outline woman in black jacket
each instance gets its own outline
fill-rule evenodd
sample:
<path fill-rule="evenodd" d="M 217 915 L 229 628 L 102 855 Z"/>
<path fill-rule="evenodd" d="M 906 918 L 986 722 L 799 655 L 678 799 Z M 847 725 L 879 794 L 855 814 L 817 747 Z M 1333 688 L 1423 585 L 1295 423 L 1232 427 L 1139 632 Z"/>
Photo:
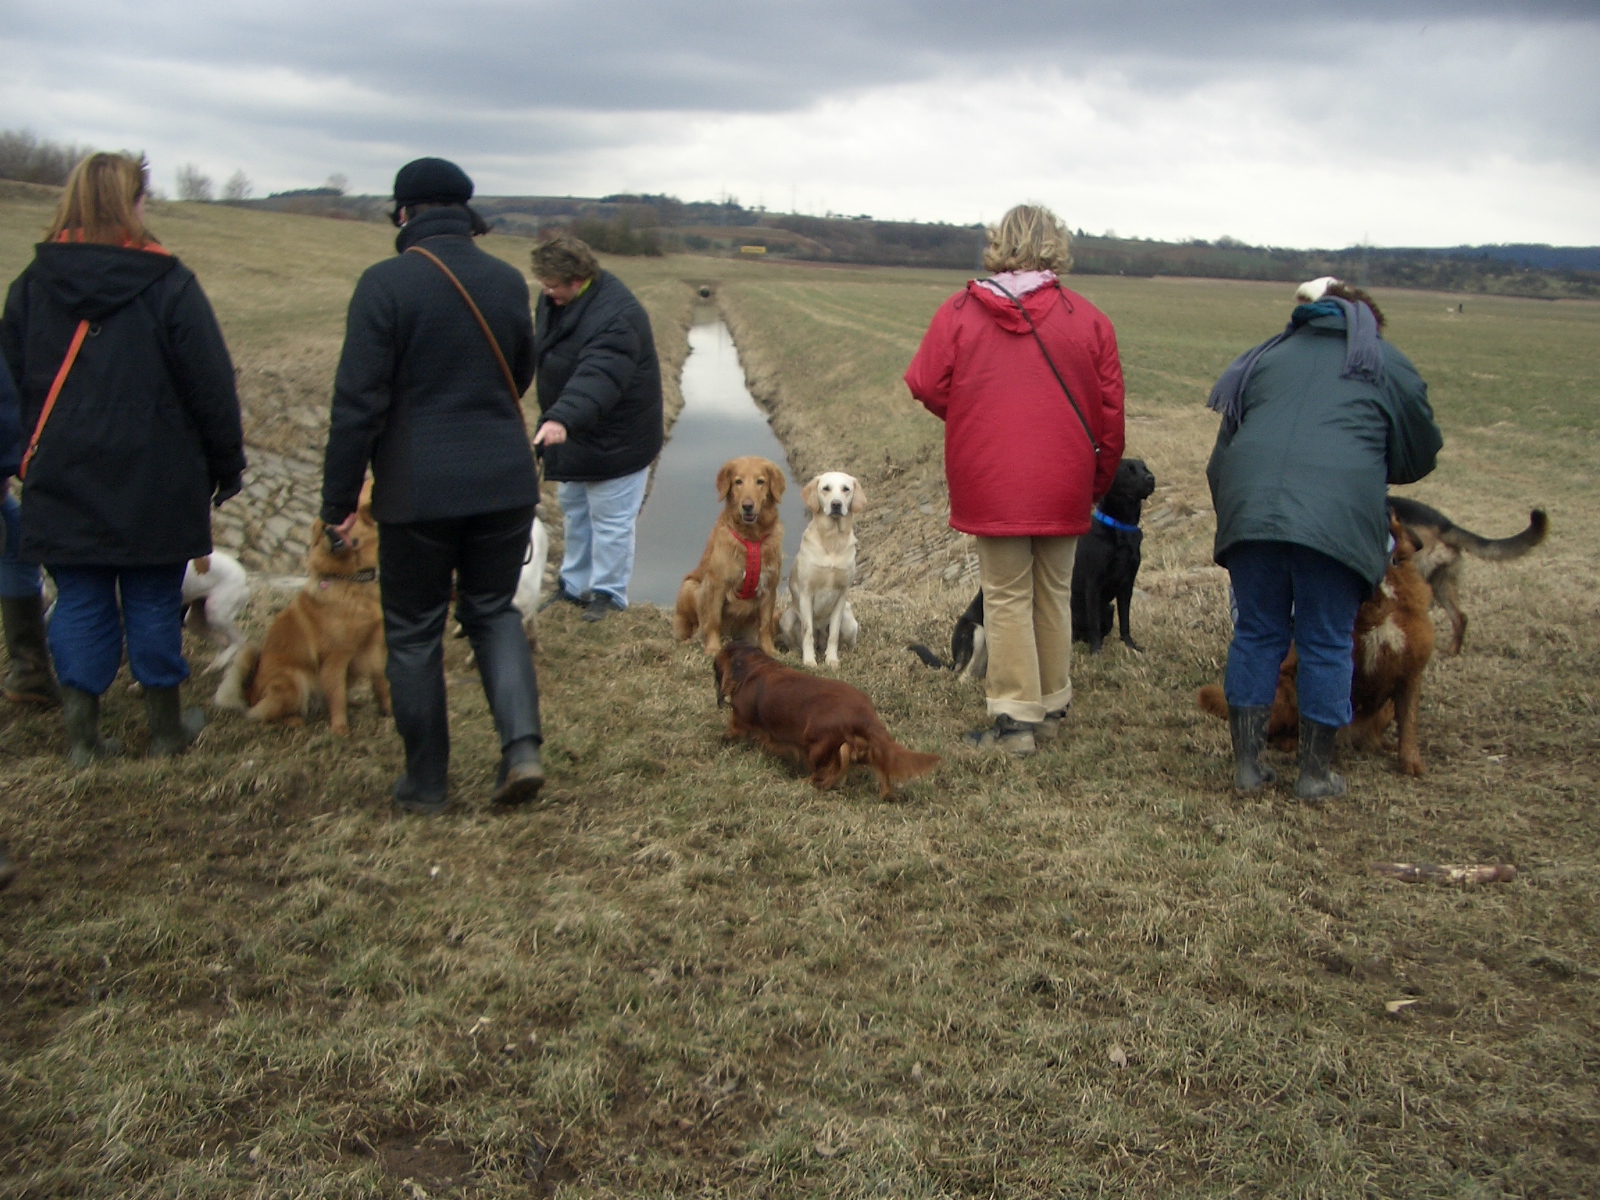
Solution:
<path fill-rule="evenodd" d="M 182 752 L 205 722 L 201 710 L 180 713 L 178 686 L 189 674 L 181 643 L 181 589 L 186 563 L 211 552 L 210 507 L 239 492 L 245 463 L 232 364 L 214 315 L 194 275 L 158 244 L 143 223 L 147 170 L 142 160 L 115 154 L 94 154 L 79 164 L 68 181 L 54 221 L 31 263 L 10 287 L 0 328 L 0 344 L 22 396 L 22 557 L 47 566 L 59 594 L 48 636 L 61 687 L 72 764 L 82 767 L 119 748 L 99 735 L 99 698 L 113 682 L 125 642 L 132 675 L 144 688 L 154 756 Z"/>
<path fill-rule="evenodd" d="M 626 608 L 634 559 L 636 522 L 643 501 L 650 468 L 664 441 L 662 382 L 648 314 L 621 280 L 600 268 L 589 246 L 574 236 L 558 233 L 532 249 L 532 268 L 542 290 L 535 317 L 534 359 L 541 420 L 533 441 L 543 449 L 546 478 L 559 482 L 558 495 L 563 512 L 565 549 L 555 598 L 585 606 L 584 620 L 597 621 Z"/>

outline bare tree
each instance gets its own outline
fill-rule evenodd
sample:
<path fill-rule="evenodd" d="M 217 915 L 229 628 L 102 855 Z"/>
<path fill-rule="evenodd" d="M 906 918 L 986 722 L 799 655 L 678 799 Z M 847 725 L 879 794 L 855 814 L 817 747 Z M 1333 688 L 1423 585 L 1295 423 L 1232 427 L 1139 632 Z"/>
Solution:
<path fill-rule="evenodd" d="M 59 186 L 65 183 L 74 166 L 92 151 L 87 148 L 40 139 L 29 130 L 0 130 L 0 178 Z"/>
<path fill-rule="evenodd" d="M 224 186 L 222 196 L 223 201 L 237 202 L 248 199 L 253 192 L 253 185 L 247 174 L 241 169 L 237 169 Z"/>
<path fill-rule="evenodd" d="M 349 181 L 345 173 L 335 172 L 327 178 L 325 186 L 342 196 L 347 193 Z"/>
<path fill-rule="evenodd" d="M 209 176 L 203 175 L 194 164 L 185 164 L 176 171 L 176 183 L 177 199 L 181 201 L 202 202 L 209 202 L 213 200 L 213 183 Z"/>

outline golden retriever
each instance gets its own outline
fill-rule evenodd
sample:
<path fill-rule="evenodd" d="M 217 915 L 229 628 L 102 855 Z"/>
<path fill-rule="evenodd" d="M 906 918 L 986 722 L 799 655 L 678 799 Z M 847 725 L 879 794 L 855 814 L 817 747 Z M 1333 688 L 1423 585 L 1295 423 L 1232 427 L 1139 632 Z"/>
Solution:
<path fill-rule="evenodd" d="M 347 693 L 351 683 L 367 679 L 381 714 L 390 713 L 390 691 L 385 675 L 386 653 L 377 570 L 378 562 L 378 530 L 370 509 L 370 483 L 363 490 L 355 526 L 348 540 L 336 544 L 319 519 L 313 523 L 306 585 L 272 623 L 262 647 L 247 644 L 233 660 L 214 700 L 218 707 L 246 710 L 250 719 L 298 724 L 325 702 L 334 734 L 349 736 Z"/>
<path fill-rule="evenodd" d="M 679 641 L 701 635 L 708 655 L 720 652 L 724 638 L 737 639 L 754 632 L 763 651 L 775 656 L 776 601 L 782 567 L 783 528 L 779 515 L 779 504 L 787 483 L 781 467 L 762 456 L 745 456 L 725 462 L 716 476 L 716 489 L 724 508 L 714 525 L 699 563 L 685 578 L 676 601 L 673 629 Z"/>
<path fill-rule="evenodd" d="M 843 472 L 826 472 L 812 479 L 802 490 L 802 498 L 812 517 L 803 535 L 789 578 L 791 606 L 783 612 L 779 624 L 789 650 L 800 650 L 805 666 L 816 666 L 818 622 L 826 622 L 825 662 L 832 667 L 839 664 L 839 645 L 855 646 L 860 628 L 846 596 L 855 576 L 857 546 L 852 517 L 867 503 L 863 488 L 853 476 Z"/>

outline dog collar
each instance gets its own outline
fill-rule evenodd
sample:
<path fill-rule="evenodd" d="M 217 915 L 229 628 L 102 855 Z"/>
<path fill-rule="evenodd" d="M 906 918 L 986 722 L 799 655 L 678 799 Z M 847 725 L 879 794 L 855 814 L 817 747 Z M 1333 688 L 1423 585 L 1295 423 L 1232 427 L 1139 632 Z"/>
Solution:
<path fill-rule="evenodd" d="M 760 580 L 762 539 L 751 541 L 742 537 L 730 526 L 726 526 L 731 536 L 744 547 L 746 554 L 745 569 L 737 597 L 742 600 L 749 600 L 757 595 Z"/>
<path fill-rule="evenodd" d="M 1118 531 L 1134 532 L 1139 531 L 1139 525 L 1122 522 L 1108 516 L 1096 508 L 1092 513 L 1092 518 Z"/>
<path fill-rule="evenodd" d="M 325 589 L 331 581 L 366 583 L 376 582 L 378 575 L 377 568 L 367 568 L 350 575 L 325 575 L 319 581 L 319 587 Z"/>

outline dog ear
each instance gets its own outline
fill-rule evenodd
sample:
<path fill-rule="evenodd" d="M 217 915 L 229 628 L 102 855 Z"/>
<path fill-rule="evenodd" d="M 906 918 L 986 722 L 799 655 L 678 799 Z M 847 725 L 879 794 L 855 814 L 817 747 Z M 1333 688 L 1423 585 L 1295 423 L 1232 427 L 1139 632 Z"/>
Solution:
<path fill-rule="evenodd" d="M 721 467 L 716 477 L 716 486 L 718 498 L 723 501 L 727 500 L 733 483 L 734 473 L 732 462 L 730 461 Z"/>
<path fill-rule="evenodd" d="M 359 519 L 369 523 L 373 523 L 372 508 L 372 497 L 374 482 L 370 477 L 364 483 L 359 496 L 357 511 Z"/>
<path fill-rule="evenodd" d="M 770 494 L 774 502 L 781 500 L 787 485 L 786 477 L 782 469 L 775 464 L 769 462 L 767 472 Z"/>
<path fill-rule="evenodd" d="M 801 498 L 805 507 L 813 513 L 818 513 L 820 509 L 818 498 L 818 492 L 820 476 L 816 476 L 805 484 L 801 493 Z"/>
<path fill-rule="evenodd" d="M 866 507 L 867 501 L 864 491 L 859 481 L 851 477 L 852 483 L 852 499 L 847 511 L 852 515 Z"/>

